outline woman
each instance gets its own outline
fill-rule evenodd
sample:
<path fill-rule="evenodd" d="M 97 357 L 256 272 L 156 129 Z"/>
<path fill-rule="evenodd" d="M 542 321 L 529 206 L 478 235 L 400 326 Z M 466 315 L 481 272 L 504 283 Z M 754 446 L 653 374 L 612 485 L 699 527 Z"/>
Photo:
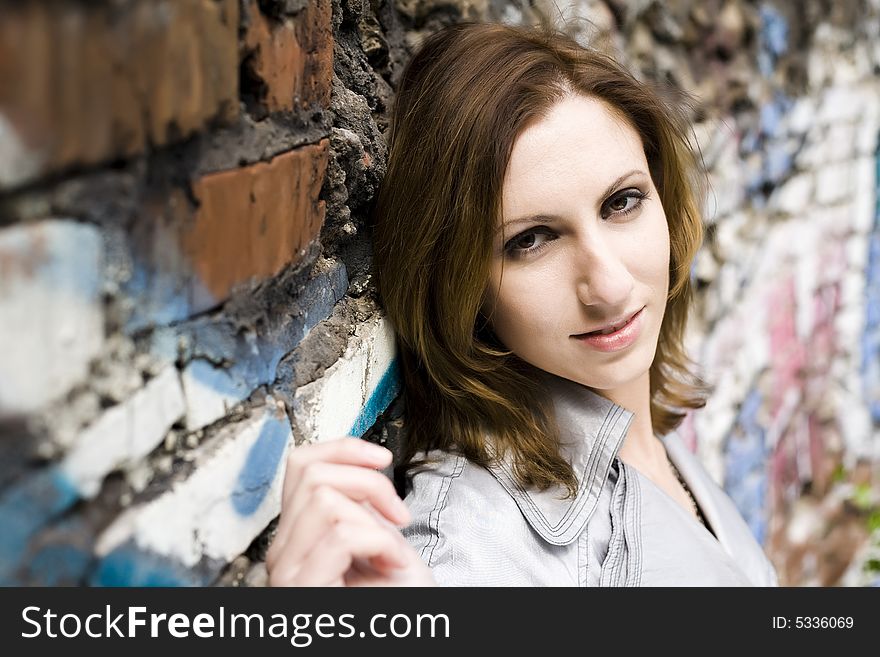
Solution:
<path fill-rule="evenodd" d="M 776 574 L 732 503 L 674 433 L 687 410 L 705 405 L 705 386 L 689 372 L 682 341 L 691 294 L 688 270 L 702 237 L 694 177 L 696 169 L 684 119 L 611 59 L 551 30 L 464 22 L 430 37 L 403 72 L 390 127 L 388 169 L 375 207 L 375 278 L 381 302 L 396 330 L 406 410 L 407 435 L 402 462 L 408 485 L 405 506 L 379 469 L 392 460 L 389 451 L 348 438 L 294 450 L 288 464 L 278 531 L 266 559 L 272 584 L 619 585 L 775 585 Z"/>

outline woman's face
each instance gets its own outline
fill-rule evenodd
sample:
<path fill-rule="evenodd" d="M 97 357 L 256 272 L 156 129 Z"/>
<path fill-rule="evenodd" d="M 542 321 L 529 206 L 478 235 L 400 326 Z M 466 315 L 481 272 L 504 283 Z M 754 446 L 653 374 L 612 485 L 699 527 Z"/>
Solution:
<path fill-rule="evenodd" d="M 497 305 L 490 324 L 500 341 L 523 360 L 543 370 L 604 392 L 610 398 L 628 398 L 626 386 L 643 383 L 655 354 L 669 286 L 669 235 L 665 213 L 651 178 L 640 137 L 629 124 L 621 120 L 597 99 L 573 94 L 555 105 L 546 118 L 529 126 L 515 142 L 503 185 L 502 213 L 504 226 L 495 236 L 486 311 Z M 641 310 L 629 326 L 605 338 L 587 339 L 575 337 L 630 317 Z"/>

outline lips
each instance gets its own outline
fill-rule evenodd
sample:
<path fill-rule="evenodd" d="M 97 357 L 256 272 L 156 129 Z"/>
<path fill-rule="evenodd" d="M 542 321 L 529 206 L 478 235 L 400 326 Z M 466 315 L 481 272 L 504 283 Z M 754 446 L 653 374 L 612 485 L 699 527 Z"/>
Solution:
<path fill-rule="evenodd" d="M 625 321 L 608 328 L 595 331 L 588 333 L 588 335 L 593 334 L 601 334 L 606 335 L 616 331 L 623 327 L 629 320 Z"/>
<path fill-rule="evenodd" d="M 644 307 L 639 312 L 635 313 L 623 326 L 606 334 L 600 330 L 589 333 L 573 336 L 577 341 L 591 349 L 601 352 L 620 352 L 636 344 L 642 331 Z"/>
<path fill-rule="evenodd" d="M 579 334 L 574 337 L 579 337 L 591 335 L 606 335 L 615 332 L 630 322 L 642 309 L 641 307 L 640 309 L 627 315 L 625 319 L 619 320 L 612 324 L 604 325 L 606 326 L 586 333 Z"/>

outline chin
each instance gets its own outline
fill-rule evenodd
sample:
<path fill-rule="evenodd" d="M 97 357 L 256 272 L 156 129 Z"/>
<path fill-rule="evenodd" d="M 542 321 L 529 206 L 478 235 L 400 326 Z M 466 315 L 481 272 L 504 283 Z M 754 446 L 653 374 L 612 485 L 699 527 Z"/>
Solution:
<path fill-rule="evenodd" d="M 595 372 L 590 376 L 570 376 L 562 373 L 557 375 L 582 384 L 597 392 L 604 391 L 610 392 L 624 388 L 640 380 L 647 375 L 651 364 L 646 362 L 636 367 L 629 367 L 621 365 L 610 364 L 602 367 L 609 369 L 606 375 L 602 376 Z"/>

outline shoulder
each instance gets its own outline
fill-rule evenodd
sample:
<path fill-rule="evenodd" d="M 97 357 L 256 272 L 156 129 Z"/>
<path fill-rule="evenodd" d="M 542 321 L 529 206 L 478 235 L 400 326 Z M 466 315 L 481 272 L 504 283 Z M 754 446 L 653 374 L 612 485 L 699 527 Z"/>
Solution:
<path fill-rule="evenodd" d="M 499 529 L 521 518 L 517 505 L 489 470 L 473 463 L 462 455 L 432 450 L 427 456 L 428 463 L 414 470 L 411 479 L 411 487 L 404 500 L 410 510 L 413 520 L 405 533 L 421 550 L 423 559 L 431 566 L 437 557 L 436 543 L 440 540 L 469 536 L 461 530 L 493 524 Z"/>
<path fill-rule="evenodd" d="M 522 546 L 529 529 L 516 503 L 490 471 L 471 462 L 461 455 L 435 451 L 428 454 L 429 464 L 415 470 L 411 478 L 411 489 L 404 500 L 411 512 L 412 522 L 403 531 L 403 535 L 433 572 L 438 583 L 445 585 L 506 585 L 518 583 L 516 569 L 499 572 L 499 565 L 509 560 L 503 556 L 516 546 Z"/>

